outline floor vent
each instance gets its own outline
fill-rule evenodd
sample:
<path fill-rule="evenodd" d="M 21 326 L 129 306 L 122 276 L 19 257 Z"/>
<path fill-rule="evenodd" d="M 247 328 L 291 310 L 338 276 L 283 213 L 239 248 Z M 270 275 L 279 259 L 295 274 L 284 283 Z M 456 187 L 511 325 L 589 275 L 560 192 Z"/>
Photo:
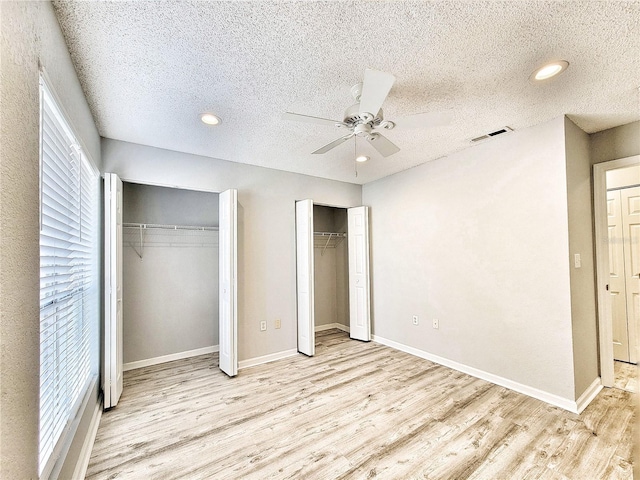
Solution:
<path fill-rule="evenodd" d="M 500 129 L 481 136 L 477 137 L 471 139 L 471 142 L 475 143 L 481 141 L 491 138 L 498 135 L 508 133 L 513 131 L 514 130 L 510 127 L 506 126 Z"/>

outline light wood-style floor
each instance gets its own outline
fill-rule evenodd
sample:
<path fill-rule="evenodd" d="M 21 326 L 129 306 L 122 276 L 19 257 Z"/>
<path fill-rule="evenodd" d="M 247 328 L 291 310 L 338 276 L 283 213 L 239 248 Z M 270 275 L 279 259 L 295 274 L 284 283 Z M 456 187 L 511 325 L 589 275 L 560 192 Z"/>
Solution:
<path fill-rule="evenodd" d="M 103 415 L 90 461 L 87 479 L 415 479 L 632 479 L 632 454 L 633 394 L 616 389 L 604 389 L 583 413 L 578 416 L 509 390 L 372 342 L 366 343 L 351 340 L 339 331 L 319 333 L 315 358 L 301 356 L 241 370 L 237 378 L 229 379 L 217 369 L 217 355 L 207 355 L 126 372 L 124 393 L 118 406 Z"/>
<path fill-rule="evenodd" d="M 619 361 L 614 361 L 614 387 L 630 392 L 637 393 L 638 391 L 638 365 L 628 363 Z"/>

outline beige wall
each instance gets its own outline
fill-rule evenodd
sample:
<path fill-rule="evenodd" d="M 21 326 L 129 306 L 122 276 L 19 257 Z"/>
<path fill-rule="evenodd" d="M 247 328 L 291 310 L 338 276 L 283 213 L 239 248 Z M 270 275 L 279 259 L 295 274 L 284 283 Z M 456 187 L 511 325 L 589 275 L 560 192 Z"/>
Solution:
<path fill-rule="evenodd" d="M 315 304 L 315 322 L 316 326 L 339 323 L 345 326 L 349 325 L 348 282 L 348 242 L 345 238 L 334 248 L 314 248 Z M 314 205 L 314 231 L 331 232 L 347 232 L 347 211 L 343 209 Z"/>
<path fill-rule="evenodd" d="M 593 239 L 593 224 L 591 170 L 589 146 L 589 136 L 579 128 L 569 119 L 565 117 L 565 145 L 567 180 L 567 197 L 569 240 L 569 252 L 572 330 L 573 340 L 573 355 L 575 375 L 575 397 L 579 398 L 599 375 L 596 318 L 595 261 Z M 581 267 L 575 268 L 575 254 L 580 255 Z"/>
<path fill-rule="evenodd" d="M 571 401 L 575 400 L 575 390 L 571 300 L 564 117 L 513 133 L 366 185 L 363 189 L 363 203 L 371 206 L 373 301 L 373 330 L 376 335 Z M 440 328 L 436 330 L 431 327 L 432 318 L 439 318 Z M 415 327 L 411 321 L 414 314 L 422 320 Z"/>
<path fill-rule="evenodd" d="M 640 154 L 640 120 L 632 123 L 595 133 L 590 135 L 591 148 L 591 163 L 594 164 L 617 159 L 624 158 Z"/>
<path fill-rule="evenodd" d="M 240 361 L 297 348 L 296 313 L 295 214 L 295 200 L 310 198 L 316 203 L 344 207 L 361 205 L 361 186 L 243 164 L 236 163 L 107 139 L 103 139 L 102 150 L 105 171 L 117 173 L 125 180 L 142 183 L 173 186 L 217 192 L 232 188 L 238 189 L 239 212 L 239 238 L 238 267 L 239 271 L 238 354 Z M 267 332 L 260 332 L 260 321 L 268 321 Z M 281 319 L 282 329 L 273 329 L 275 319 Z"/>
<path fill-rule="evenodd" d="M 146 245 L 140 248 L 138 231 L 125 228 L 123 245 L 123 358 L 125 364 L 218 345 L 218 232 L 179 232 L 151 230 L 142 237 Z M 124 183 L 123 194 L 123 222 L 202 226 L 218 227 L 218 194 Z"/>
<path fill-rule="evenodd" d="M 100 140 L 78 81 L 50 2 L 4 1 L 0 3 L 1 41 L 1 80 L 0 205 L 0 348 L 1 407 L 0 412 L 0 478 L 21 479 L 38 478 L 39 315 L 39 64 L 45 68 L 52 85 L 89 156 L 100 166 Z M 68 477 L 75 464 L 88 424 L 84 417 L 80 422 L 77 440 L 72 444 L 61 474 Z M 86 412 L 89 416 L 93 412 L 98 399 L 96 390 Z"/>
<path fill-rule="evenodd" d="M 314 248 L 314 313 L 315 325 L 319 326 L 336 323 L 337 319 L 336 274 L 336 248 L 330 248 L 324 249 L 320 248 Z M 333 209 L 329 207 L 314 205 L 313 211 L 314 219 L 313 230 L 317 232 L 335 232 Z"/>

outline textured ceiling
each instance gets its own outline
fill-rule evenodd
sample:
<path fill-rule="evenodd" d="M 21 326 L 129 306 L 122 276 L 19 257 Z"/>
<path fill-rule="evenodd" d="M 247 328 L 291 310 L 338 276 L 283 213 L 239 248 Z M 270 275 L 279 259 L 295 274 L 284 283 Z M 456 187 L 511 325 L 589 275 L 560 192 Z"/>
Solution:
<path fill-rule="evenodd" d="M 54 1 L 54 6 L 101 136 L 109 138 L 361 184 L 470 147 L 470 139 L 507 125 L 517 130 L 566 114 L 588 134 L 639 120 L 640 54 L 640 2 L 616 1 L 376 1 L 261 1 L 229 2 L 207 1 Z M 358 167 L 358 178 L 354 174 L 354 140 L 348 141 L 325 155 L 310 155 L 314 150 L 344 134 L 336 128 L 281 120 L 280 113 L 287 111 L 340 120 L 345 109 L 353 103 L 349 87 L 361 81 L 365 67 L 392 73 L 397 80 L 383 107 L 387 119 L 423 112 L 450 112 L 454 119 L 447 127 L 384 132 L 402 151 L 384 159 L 360 139 L 357 149 L 372 156 L 370 161 Z M 527 80 L 534 69 L 549 60 L 566 59 L 571 67 L 556 79 L 535 85 Z M 222 117 L 222 125 L 211 129 L 199 121 L 200 112 L 211 111 Z"/>

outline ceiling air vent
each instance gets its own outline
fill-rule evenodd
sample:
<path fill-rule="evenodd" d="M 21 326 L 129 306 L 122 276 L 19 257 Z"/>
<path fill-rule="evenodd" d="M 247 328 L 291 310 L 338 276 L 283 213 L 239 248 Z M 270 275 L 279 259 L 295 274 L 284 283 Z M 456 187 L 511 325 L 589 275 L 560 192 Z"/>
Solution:
<path fill-rule="evenodd" d="M 471 142 L 475 143 L 478 142 L 489 139 L 490 138 L 499 135 L 511 132 L 513 131 L 513 129 L 507 126 L 504 127 L 498 130 L 471 139 Z"/>

